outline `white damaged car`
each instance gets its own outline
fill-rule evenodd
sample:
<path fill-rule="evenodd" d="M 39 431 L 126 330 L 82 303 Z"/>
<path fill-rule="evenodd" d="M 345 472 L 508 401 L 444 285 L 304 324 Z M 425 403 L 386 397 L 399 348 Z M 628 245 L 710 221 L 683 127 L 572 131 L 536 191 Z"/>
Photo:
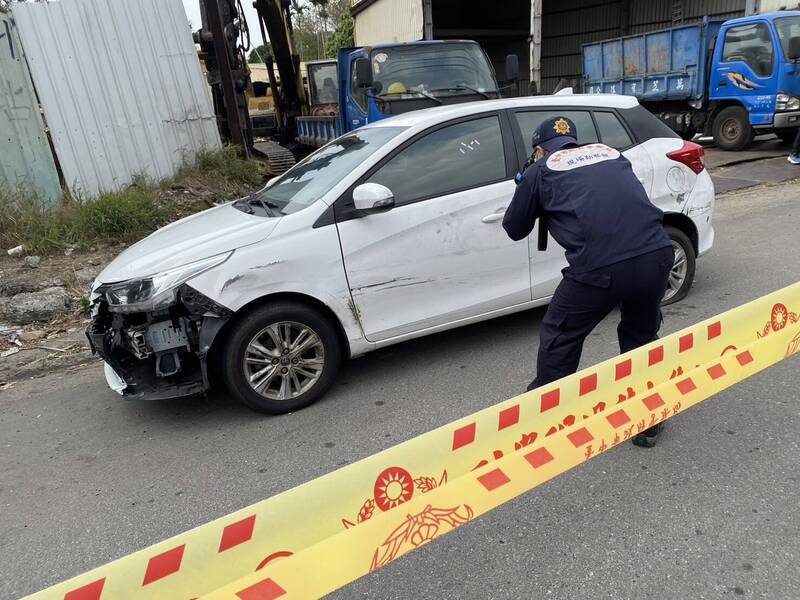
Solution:
<path fill-rule="evenodd" d="M 676 257 L 665 302 L 681 300 L 691 288 L 697 258 L 713 247 L 714 189 L 699 146 L 682 140 L 629 96 L 571 95 L 475 102 L 413 112 L 366 126 L 342 137 L 313 154 L 257 193 L 171 224 L 126 250 L 100 274 L 92 290 L 92 320 L 87 332 L 92 347 L 105 361 L 108 384 L 127 399 L 159 399 L 204 393 L 218 377 L 236 398 L 254 409 L 270 413 L 292 412 L 316 400 L 333 384 L 342 361 L 390 344 L 548 303 L 566 264 L 563 250 L 551 238 L 547 251 L 537 252 L 537 231 L 528 239 L 512 243 L 500 224 L 515 187 L 513 179 L 530 152 L 528 137 L 541 120 L 560 114 L 575 122 L 580 143 L 601 142 L 625 154 L 653 202 L 665 212 L 665 227 L 674 244 Z"/>

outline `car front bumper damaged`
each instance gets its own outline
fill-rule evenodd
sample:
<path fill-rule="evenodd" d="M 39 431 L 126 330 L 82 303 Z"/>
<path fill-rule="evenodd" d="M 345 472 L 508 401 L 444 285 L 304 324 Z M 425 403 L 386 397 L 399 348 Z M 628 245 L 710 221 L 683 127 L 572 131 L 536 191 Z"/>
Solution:
<path fill-rule="evenodd" d="M 111 309 L 105 295 L 108 285 L 96 288 L 91 305 L 92 318 L 86 332 L 92 352 L 99 355 L 105 362 L 105 374 L 110 387 L 127 399 L 156 400 L 203 394 L 210 388 L 208 354 L 217 335 L 233 313 L 187 285 L 182 285 L 176 295 L 176 302 L 170 307 L 152 312 L 130 313 L 116 312 Z"/>

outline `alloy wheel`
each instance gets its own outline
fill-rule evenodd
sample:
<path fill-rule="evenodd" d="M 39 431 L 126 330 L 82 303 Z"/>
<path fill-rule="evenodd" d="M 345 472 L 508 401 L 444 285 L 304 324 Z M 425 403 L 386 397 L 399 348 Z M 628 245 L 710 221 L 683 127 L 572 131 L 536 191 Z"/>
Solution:
<path fill-rule="evenodd" d="M 307 392 L 320 380 L 325 364 L 325 349 L 319 334 L 307 325 L 290 321 L 283 321 L 270 324 L 255 335 L 246 347 L 244 359 L 244 369 L 246 380 L 255 392 L 271 400 L 284 401 L 292 400 Z"/>

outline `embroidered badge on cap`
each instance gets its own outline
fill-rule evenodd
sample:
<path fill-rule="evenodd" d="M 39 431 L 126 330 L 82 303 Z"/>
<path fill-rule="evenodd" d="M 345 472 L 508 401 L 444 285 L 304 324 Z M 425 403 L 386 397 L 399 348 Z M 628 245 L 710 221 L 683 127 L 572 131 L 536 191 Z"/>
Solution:
<path fill-rule="evenodd" d="M 571 131 L 569 124 L 565 119 L 561 118 L 554 122 L 553 130 L 559 135 L 570 135 Z"/>

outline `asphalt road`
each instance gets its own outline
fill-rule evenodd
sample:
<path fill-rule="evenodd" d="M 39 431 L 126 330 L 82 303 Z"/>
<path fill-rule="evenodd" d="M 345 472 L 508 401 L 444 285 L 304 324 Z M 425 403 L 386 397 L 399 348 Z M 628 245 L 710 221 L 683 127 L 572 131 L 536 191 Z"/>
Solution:
<path fill-rule="evenodd" d="M 107 390 L 97 366 L 17 384 L 0 397 L 0 598 L 16 598 L 208 521 L 518 393 L 531 378 L 541 309 L 386 349 L 350 363 L 333 391 L 321 403 L 293 415 L 265 418 L 222 399 L 127 404 Z M 332 595 L 336 598 L 766 598 L 773 600 L 800 598 L 800 447 L 799 360 L 783 363 L 672 419 L 657 448 L 648 451 L 625 444 Z M 800 279 L 800 183 L 754 189 L 720 198 L 716 217 L 717 241 L 714 253 L 700 260 L 694 290 L 684 302 L 665 310 L 665 331 L 671 332 Z M 615 354 L 615 321 L 610 318 L 588 339 L 583 364 L 593 364 Z"/>

